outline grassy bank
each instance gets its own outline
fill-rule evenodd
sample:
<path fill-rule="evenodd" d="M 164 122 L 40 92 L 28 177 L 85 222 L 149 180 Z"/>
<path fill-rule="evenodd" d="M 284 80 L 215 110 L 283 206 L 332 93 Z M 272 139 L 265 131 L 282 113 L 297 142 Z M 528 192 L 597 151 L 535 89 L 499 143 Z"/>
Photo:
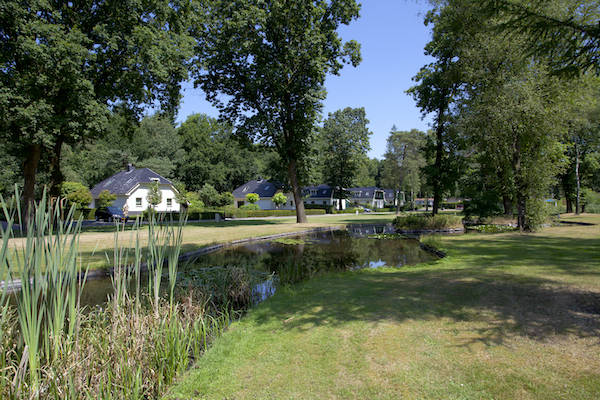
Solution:
<path fill-rule="evenodd" d="M 448 253 L 448 257 L 431 264 L 395 270 L 389 269 L 333 275 L 283 290 L 253 310 L 219 339 L 198 364 L 171 391 L 171 397 L 204 399 L 341 398 L 549 399 L 553 398 L 596 399 L 600 394 L 600 215 L 584 215 L 565 219 L 595 225 L 564 225 L 525 235 L 513 233 L 448 236 L 434 240 Z"/>

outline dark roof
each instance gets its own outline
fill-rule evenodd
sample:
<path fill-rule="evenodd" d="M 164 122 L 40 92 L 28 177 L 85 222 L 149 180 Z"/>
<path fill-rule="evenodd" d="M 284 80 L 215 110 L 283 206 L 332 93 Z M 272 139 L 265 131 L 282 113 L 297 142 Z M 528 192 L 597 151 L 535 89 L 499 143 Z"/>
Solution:
<path fill-rule="evenodd" d="M 130 167 L 129 170 L 119 172 L 96 185 L 91 190 L 91 194 L 95 199 L 103 190 L 107 190 L 111 193 L 118 195 L 122 195 L 126 194 L 139 184 L 146 183 L 150 183 L 157 179 L 160 184 L 172 184 L 169 180 L 165 178 L 148 168 L 138 168 Z"/>
<path fill-rule="evenodd" d="M 374 196 L 374 192 L 379 191 L 384 191 L 384 198 L 387 200 L 393 200 L 396 195 L 396 191 L 392 189 L 383 189 L 376 187 L 356 187 L 347 189 L 351 194 L 351 198 L 358 199 L 372 199 Z"/>
<path fill-rule="evenodd" d="M 396 196 L 396 190 L 392 189 L 381 189 L 384 191 L 384 195 L 385 199 L 394 200 Z"/>
<path fill-rule="evenodd" d="M 302 191 L 303 197 L 312 198 L 331 198 L 333 189 L 330 185 L 322 184 L 317 186 L 308 186 L 303 188 Z"/>
<path fill-rule="evenodd" d="M 254 193 L 258 194 L 260 198 L 268 198 L 273 197 L 275 193 L 279 190 L 280 186 L 279 184 L 270 182 L 266 180 L 252 180 L 242 185 L 235 189 L 232 193 L 235 198 L 245 198 L 246 195 L 250 193 Z"/>
<path fill-rule="evenodd" d="M 351 198 L 370 199 L 374 198 L 374 191 L 378 191 L 382 190 L 376 187 L 354 187 L 356 188 L 352 188 L 346 189 L 350 192 Z"/>

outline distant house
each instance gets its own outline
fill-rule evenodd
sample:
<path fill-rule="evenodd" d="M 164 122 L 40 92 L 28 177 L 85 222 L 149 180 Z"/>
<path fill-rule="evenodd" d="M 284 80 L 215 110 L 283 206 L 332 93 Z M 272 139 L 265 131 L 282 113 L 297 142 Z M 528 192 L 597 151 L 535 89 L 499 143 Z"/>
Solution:
<path fill-rule="evenodd" d="M 147 196 L 151 186 L 158 182 L 162 197 L 161 203 L 156 206 L 156 211 L 165 212 L 169 211 L 176 212 L 180 211 L 180 207 L 175 198 L 177 191 L 170 181 L 148 168 L 135 168 L 130 164 L 126 171 L 122 171 L 106 179 L 95 186 L 90 190 L 93 198 L 91 205 L 92 209 L 96 207 L 96 201 L 100 193 L 105 190 L 117 196 L 112 206 L 122 208 L 127 205 L 129 214 L 132 215 L 140 214 L 149 207 L 147 200 Z"/>
<path fill-rule="evenodd" d="M 352 204 L 359 205 L 369 208 L 376 208 L 395 207 L 399 201 L 401 206 L 403 202 L 401 198 L 400 199 L 401 192 L 397 192 L 392 189 L 383 189 L 375 187 L 356 187 L 354 188 L 349 188 L 350 196 L 349 200 Z"/>
<path fill-rule="evenodd" d="M 263 179 L 259 179 L 250 181 L 236 188 L 232 193 L 235 199 L 235 204 L 237 208 L 247 204 L 246 195 L 250 193 L 255 193 L 259 195 L 260 200 L 256 203 L 261 210 L 272 210 L 278 208 L 272 200 L 273 197 L 276 193 L 281 192 L 281 184 L 273 183 Z M 295 210 L 295 206 L 293 197 L 290 193 L 286 193 L 287 201 L 284 205 L 280 206 L 279 209 Z"/>
<path fill-rule="evenodd" d="M 302 194 L 304 199 L 304 203 L 308 205 L 313 205 L 330 206 L 339 209 L 339 199 L 333 198 L 334 191 L 332 187 L 325 184 L 320 184 L 322 185 L 304 187 L 302 190 Z M 344 198 L 342 201 L 342 209 L 346 209 L 346 201 Z"/>

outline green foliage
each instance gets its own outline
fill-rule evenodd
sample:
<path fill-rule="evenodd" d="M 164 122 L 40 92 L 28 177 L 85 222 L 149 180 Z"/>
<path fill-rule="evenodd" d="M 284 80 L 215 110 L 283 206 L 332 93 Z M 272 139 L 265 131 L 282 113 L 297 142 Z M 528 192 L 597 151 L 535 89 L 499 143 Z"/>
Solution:
<path fill-rule="evenodd" d="M 61 185 L 61 197 L 67 199 L 69 205 L 75 205 L 79 209 L 83 208 L 88 207 L 92 200 L 92 196 L 88 188 L 84 185 L 78 182 L 63 182 Z"/>
<path fill-rule="evenodd" d="M 503 30 L 505 34 L 523 36 L 528 37 L 527 52 L 543 58 L 555 71 L 572 75 L 577 75 L 588 70 L 594 70 L 596 74 L 600 73 L 600 31 L 598 27 L 600 20 L 600 12 L 597 1 L 591 0 L 573 0 L 565 1 L 561 0 L 533 1 L 498 0 L 486 0 L 481 2 L 481 7 L 496 18 L 497 26 Z"/>
<path fill-rule="evenodd" d="M 461 229 L 463 226 L 462 221 L 462 217 L 454 215 L 442 214 L 438 214 L 436 215 L 409 215 L 399 216 L 394 219 L 393 223 L 396 228 L 402 230 L 416 231 L 423 230 L 436 230 L 457 229 Z"/>
<path fill-rule="evenodd" d="M 477 225 L 469 228 L 477 231 L 483 233 L 502 233 L 515 231 L 517 228 L 507 225 L 487 224 L 483 224 L 485 225 Z"/>
<path fill-rule="evenodd" d="M 287 198 L 282 192 L 279 192 L 275 194 L 272 199 L 273 203 L 278 207 L 279 207 L 287 203 L 288 199 Z"/>
<path fill-rule="evenodd" d="M 245 195 L 246 200 L 251 204 L 254 204 L 260 200 L 260 198 L 258 194 L 254 193 L 249 193 Z"/>
<path fill-rule="evenodd" d="M 296 215 L 295 210 L 250 210 L 239 208 L 238 209 L 230 210 L 225 211 L 225 216 L 229 218 L 242 218 L 265 217 L 278 216 L 282 217 L 287 216 L 292 216 Z M 323 215 L 326 213 L 325 210 L 319 209 L 307 209 L 306 212 L 307 215 Z"/>
<path fill-rule="evenodd" d="M 239 207 L 239 209 L 244 210 L 260 210 L 260 208 L 257 204 L 251 203 L 249 204 L 245 204 Z"/>
<path fill-rule="evenodd" d="M 63 144 L 76 145 L 85 139 L 97 137 L 104 132 L 109 109 L 120 103 L 125 104 L 136 114 L 142 111 L 142 104 L 160 104 L 167 114 L 173 115 L 179 100 L 179 85 L 188 75 L 187 62 L 192 55 L 194 41 L 189 36 L 189 18 L 194 8 L 175 2 L 154 1 L 142 2 L 126 0 L 122 2 L 91 1 L 84 6 L 34 0 L 25 7 L 17 0 L 3 1 L 2 16 L 2 34 L 0 38 L 0 62 L 3 66 L 0 100 L 0 132 L 16 142 L 15 155 L 19 156 L 26 170 L 24 183 L 26 203 L 32 200 L 36 171 L 42 158 L 50 159 L 52 185 L 61 183 L 60 157 Z"/>
<path fill-rule="evenodd" d="M 97 200 L 96 198 L 96 207 L 98 208 L 111 206 L 116 199 L 117 197 L 116 195 L 111 193 L 107 190 L 104 190 L 99 193 Z"/>
<path fill-rule="evenodd" d="M 355 181 L 360 167 L 364 160 L 368 159 L 366 155 L 370 147 L 369 138 L 372 133 L 366 128 L 369 122 L 364 108 L 353 108 L 349 107 L 329 114 L 320 133 L 323 149 L 322 157 L 326 160 L 322 174 L 325 182 L 334 188 L 334 197 L 338 199 L 348 198 L 348 192 L 342 189 L 351 187 Z"/>
<path fill-rule="evenodd" d="M 423 184 L 422 169 L 425 165 L 425 158 L 424 147 L 426 139 L 425 133 L 417 130 L 405 131 L 397 131 L 394 125 L 387 139 L 387 147 L 383 164 L 383 177 L 382 179 L 384 186 L 404 191 L 407 193 L 419 193 Z"/>
<path fill-rule="evenodd" d="M 162 199 L 162 193 L 160 189 L 160 186 L 158 182 L 155 182 L 150 185 L 146 199 L 148 203 L 150 208 L 154 209 L 157 205 L 161 203 Z"/>
<path fill-rule="evenodd" d="M 199 200 L 207 207 L 223 207 L 228 206 L 233 204 L 234 200 L 233 196 L 230 192 L 226 192 L 219 194 L 217 190 L 210 184 L 206 183 L 201 189 L 198 193 Z"/>
<path fill-rule="evenodd" d="M 600 213 L 600 193 L 594 191 L 586 187 L 582 192 L 582 203 L 584 212 L 591 213 Z"/>
<path fill-rule="evenodd" d="M 194 74 L 195 81 L 207 94 L 208 99 L 221 110 L 221 116 L 236 126 L 238 133 L 275 147 L 288 174 L 288 180 L 297 198 L 301 197 L 298 173 L 304 158 L 310 151 L 315 122 L 320 111 L 325 94 L 323 87 L 327 73 L 337 75 L 345 62 L 357 65 L 360 61 L 359 44 L 353 41 L 343 43 L 337 32 L 338 26 L 348 24 L 358 17 L 360 7 L 355 0 L 343 0 L 334 2 L 277 0 L 265 3 L 240 0 L 217 0 L 208 3 L 206 13 L 210 19 L 198 33 L 198 60 Z M 306 222 L 302 204 L 297 204 L 297 222 Z"/>

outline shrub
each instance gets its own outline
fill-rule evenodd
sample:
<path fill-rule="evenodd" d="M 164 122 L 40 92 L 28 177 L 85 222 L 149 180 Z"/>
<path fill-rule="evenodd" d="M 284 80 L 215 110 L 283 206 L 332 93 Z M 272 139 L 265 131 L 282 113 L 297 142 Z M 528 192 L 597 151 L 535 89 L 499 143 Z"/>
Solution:
<path fill-rule="evenodd" d="M 406 230 L 437 230 L 463 228 L 461 216 L 442 214 L 438 214 L 434 216 L 430 215 L 405 215 L 396 217 L 393 222 L 397 229 Z"/>
<path fill-rule="evenodd" d="M 287 202 L 288 199 L 287 198 L 283 193 L 279 192 L 274 195 L 272 200 L 274 204 L 278 207 L 282 206 L 283 205 Z"/>
<path fill-rule="evenodd" d="M 101 191 L 97 199 L 95 204 L 97 208 L 111 206 L 116 199 L 117 197 L 116 195 L 111 193 L 107 190 L 102 190 L 104 191 Z"/>
<path fill-rule="evenodd" d="M 600 193 L 599 193 L 587 188 L 582 190 L 582 211 L 589 213 L 600 213 Z"/>
<path fill-rule="evenodd" d="M 250 204 L 246 204 L 242 206 L 239 207 L 239 209 L 244 210 L 260 210 L 260 208 L 257 204 L 251 203 Z"/>
<path fill-rule="evenodd" d="M 296 210 L 245 210 L 240 208 L 238 209 L 225 211 L 225 216 L 232 218 L 246 218 L 259 217 L 282 216 L 296 216 Z M 321 215 L 325 214 L 325 210 L 319 209 L 315 209 L 313 210 L 306 210 L 306 215 Z"/>
<path fill-rule="evenodd" d="M 258 194 L 254 193 L 247 193 L 245 197 L 247 202 L 251 203 L 249 204 L 254 204 L 260 200 L 260 198 Z"/>
<path fill-rule="evenodd" d="M 92 200 L 92 196 L 89 190 L 86 186 L 81 183 L 77 182 L 63 182 L 60 188 L 61 196 L 67 200 L 69 206 L 75 205 L 77 209 L 81 209 L 89 206 Z"/>

